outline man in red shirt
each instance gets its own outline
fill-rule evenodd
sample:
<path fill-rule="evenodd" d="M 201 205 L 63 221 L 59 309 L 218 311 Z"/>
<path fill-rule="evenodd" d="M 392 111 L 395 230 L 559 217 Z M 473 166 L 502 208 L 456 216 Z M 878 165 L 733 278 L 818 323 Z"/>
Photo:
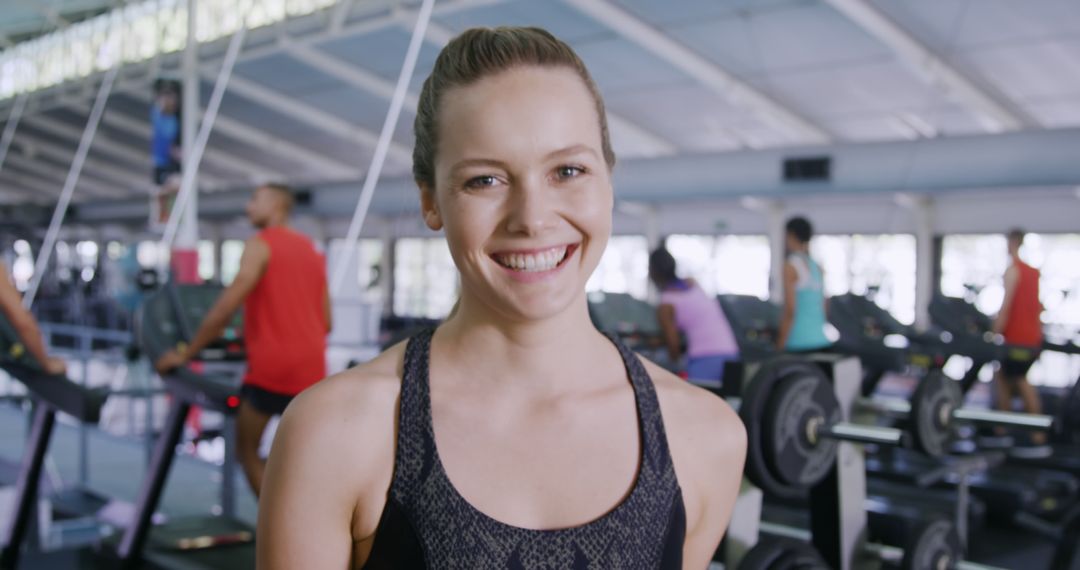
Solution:
<path fill-rule="evenodd" d="M 1005 293 L 1001 309 L 996 317 L 993 328 L 994 332 L 1002 334 L 1006 343 L 1025 348 L 1020 350 L 1010 350 L 1000 365 L 996 384 L 996 398 L 998 409 L 1011 411 L 1014 398 L 1019 396 L 1023 403 L 1024 412 L 1041 414 L 1041 402 L 1035 390 L 1027 381 L 1027 372 L 1038 357 L 1043 338 L 1041 318 L 1042 307 L 1039 297 L 1039 271 L 1021 260 L 1019 253 L 1025 234 L 1021 229 L 1013 229 L 1007 236 L 1010 264 L 1004 275 L 1004 285 Z M 1045 433 L 1033 432 L 1031 436 L 1032 443 L 1039 447 L 1045 444 Z"/>
<path fill-rule="evenodd" d="M 220 335 L 237 310 L 244 306 L 244 335 L 248 366 L 241 392 L 241 403 L 237 413 L 237 455 L 255 495 L 259 495 L 265 463 L 259 455 L 259 447 L 264 430 L 272 416 L 281 414 L 294 396 L 326 376 L 326 336 L 331 327 L 330 305 L 324 256 L 318 253 L 309 239 L 287 226 L 293 203 L 292 193 L 287 186 L 267 184 L 256 189 L 246 207 L 247 216 L 259 232 L 246 242 L 236 276 L 207 314 L 190 343 L 182 353 L 171 351 L 161 356 L 154 366 L 162 372 L 184 365 Z"/>

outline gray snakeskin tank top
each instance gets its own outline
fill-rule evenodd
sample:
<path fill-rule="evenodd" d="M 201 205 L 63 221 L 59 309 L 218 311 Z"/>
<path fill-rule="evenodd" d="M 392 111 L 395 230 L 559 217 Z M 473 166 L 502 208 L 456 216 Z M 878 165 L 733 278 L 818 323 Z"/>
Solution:
<path fill-rule="evenodd" d="M 435 445 L 429 393 L 430 345 L 434 328 L 412 337 L 406 347 L 394 472 L 386 505 L 377 528 L 373 548 L 364 568 L 368 570 L 397 569 L 589 569 L 680 569 L 686 528 L 684 504 L 671 459 L 654 385 L 639 359 L 616 338 L 610 337 L 622 356 L 636 400 L 642 453 L 636 482 L 624 500 L 604 516 L 580 526 L 555 530 L 533 530 L 511 526 L 493 519 L 472 506 L 455 489 L 444 470 Z"/>

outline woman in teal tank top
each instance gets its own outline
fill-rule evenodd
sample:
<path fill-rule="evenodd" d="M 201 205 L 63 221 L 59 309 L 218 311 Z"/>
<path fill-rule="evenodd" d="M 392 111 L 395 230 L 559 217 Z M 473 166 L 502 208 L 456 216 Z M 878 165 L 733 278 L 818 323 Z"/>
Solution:
<path fill-rule="evenodd" d="M 809 243 L 813 233 L 811 224 L 804 217 L 793 217 L 786 223 L 786 245 L 789 253 L 784 270 L 784 304 L 777 344 L 778 350 L 800 352 L 826 349 L 832 344 L 824 333 L 826 321 L 826 300 L 824 294 L 823 273 L 819 265 L 809 256 Z"/>

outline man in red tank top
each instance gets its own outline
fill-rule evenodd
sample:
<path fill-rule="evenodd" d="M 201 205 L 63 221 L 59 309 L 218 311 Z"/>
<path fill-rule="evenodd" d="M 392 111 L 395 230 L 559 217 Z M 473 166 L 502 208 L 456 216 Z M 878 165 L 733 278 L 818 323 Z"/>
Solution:
<path fill-rule="evenodd" d="M 259 495 L 265 463 L 259 455 L 260 440 L 271 417 L 282 414 L 293 397 L 326 376 L 326 336 L 331 327 L 329 298 L 324 258 L 308 238 L 287 226 L 293 200 L 290 188 L 270 183 L 256 189 L 246 207 L 248 218 L 259 232 L 246 242 L 236 276 L 205 317 L 190 344 L 182 353 L 168 352 L 154 364 L 160 372 L 184 365 L 205 346 L 221 335 L 225 326 L 240 307 L 244 307 L 244 337 L 248 360 L 237 418 L 237 455 L 255 495 Z"/>
<path fill-rule="evenodd" d="M 1027 382 L 1027 372 L 1038 357 L 1042 342 L 1041 303 L 1039 297 L 1039 271 L 1021 260 L 1019 253 L 1024 237 L 1024 231 L 1015 228 L 1007 236 L 1010 264 L 1004 275 L 1005 294 L 1001 308 L 994 323 L 994 332 L 1002 334 L 1006 343 L 1017 348 L 1007 351 L 1006 357 L 1000 364 L 996 385 L 997 408 L 1011 411 L 1014 398 L 1021 397 L 1025 413 L 1041 413 L 1041 402 L 1036 390 Z M 1045 443 L 1045 434 L 1034 431 L 1031 435 L 1032 443 L 1039 447 Z"/>

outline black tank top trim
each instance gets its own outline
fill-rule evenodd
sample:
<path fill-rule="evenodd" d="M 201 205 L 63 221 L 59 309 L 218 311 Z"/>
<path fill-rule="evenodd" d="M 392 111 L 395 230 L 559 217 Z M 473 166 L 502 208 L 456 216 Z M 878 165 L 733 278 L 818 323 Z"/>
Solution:
<path fill-rule="evenodd" d="M 616 338 L 609 337 L 620 352 L 635 394 L 642 454 L 635 484 L 625 498 L 608 513 L 588 523 L 564 529 L 534 530 L 507 525 L 479 511 L 459 494 L 445 473 L 436 448 L 432 422 L 429 387 L 430 345 L 434 328 L 413 336 L 406 347 L 393 480 L 365 569 L 473 569 L 477 568 L 542 569 L 680 569 L 686 528 L 684 503 L 671 459 L 659 405 L 651 379 L 639 359 Z"/>

